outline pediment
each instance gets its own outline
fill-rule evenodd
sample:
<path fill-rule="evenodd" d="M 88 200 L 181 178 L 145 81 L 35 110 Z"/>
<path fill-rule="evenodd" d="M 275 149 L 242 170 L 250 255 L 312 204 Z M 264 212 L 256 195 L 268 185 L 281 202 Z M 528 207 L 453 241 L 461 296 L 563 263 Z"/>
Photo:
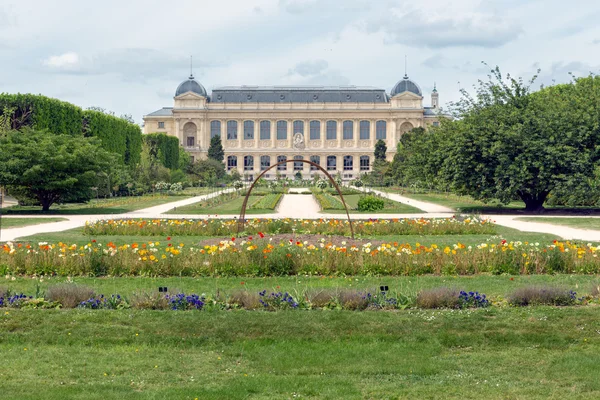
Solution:
<path fill-rule="evenodd" d="M 405 91 L 405 92 L 400 93 L 392 97 L 394 99 L 422 99 L 422 96 L 420 96 L 414 93 L 409 91 Z"/>
<path fill-rule="evenodd" d="M 193 92 L 189 91 L 178 96 L 174 97 L 174 99 L 181 100 L 192 100 L 205 99 L 205 97 L 197 94 Z"/>

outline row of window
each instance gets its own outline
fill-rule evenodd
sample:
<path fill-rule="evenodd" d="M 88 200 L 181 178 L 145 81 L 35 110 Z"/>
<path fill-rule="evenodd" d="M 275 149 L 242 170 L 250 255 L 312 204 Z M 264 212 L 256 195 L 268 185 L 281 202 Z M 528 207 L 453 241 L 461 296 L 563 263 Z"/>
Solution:
<path fill-rule="evenodd" d="M 259 121 L 259 136 L 260 140 L 271 140 L 271 121 L 267 120 Z M 309 122 L 309 140 L 321 140 L 321 121 L 314 120 Z M 227 140 L 238 140 L 238 121 L 232 120 L 226 121 L 226 134 Z M 277 140 L 287 140 L 288 136 L 288 121 L 280 120 L 276 122 L 276 136 Z M 354 121 L 348 120 L 342 122 L 342 136 L 344 140 L 353 140 L 354 136 Z M 365 120 L 359 121 L 359 140 L 370 140 L 371 121 Z M 255 122 L 251 120 L 247 120 L 243 122 L 243 140 L 253 140 L 255 132 Z M 375 140 L 386 140 L 387 123 L 383 120 L 375 121 Z M 326 122 L 326 140 L 337 140 L 337 121 L 331 120 Z M 211 137 L 221 135 L 221 121 L 213 120 L 210 125 L 211 133 Z M 304 121 L 293 121 L 293 133 L 305 133 Z"/>
<path fill-rule="evenodd" d="M 326 169 L 329 171 L 335 171 L 337 168 L 337 156 L 326 156 Z M 254 156 L 249 155 L 243 157 L 244 167 L 245 172 L 254 170 Z M 343 156 L 343 170 L 353 170 L 354 162 L 354 157 L 350 155 Z M 363 171 L 368 171 L 370 167 L 370 156 L 359 156 L 360 170 Z M 293 169 L 295 171 L 303 171 L 305 163 L 302 162 L 303 156 L 294 156 Z M 238 156 L 227 156 L 227 170 L 237 169 L 238 165 Z M 260 157 L 260 170 L 267 170 L 271 165 L 271 157 L 266 155 Z M 310 156 L 310 161 L 318 165 L 321 165 L 321 156 Z M 277 166 L 277 170 L 286 172 L 288 163 L 284 163 Z M 287 157 L 282 155 L 277 157 L 277 163 L 279 163 L 287 161 Z M 315 172 L 318 168 L 310 164 L 310 170 Z"/>

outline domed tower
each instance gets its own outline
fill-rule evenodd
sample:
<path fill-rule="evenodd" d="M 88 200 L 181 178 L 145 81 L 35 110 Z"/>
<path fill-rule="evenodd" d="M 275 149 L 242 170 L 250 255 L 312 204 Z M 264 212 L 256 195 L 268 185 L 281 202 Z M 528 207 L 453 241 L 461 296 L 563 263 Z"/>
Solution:
<path fill-rule="evenodd" d="M 434 87 L 431 96 L 431 104 L 432 108 L 437 109 L 439 108 L 439 94 L 436 87 L 436 83 L 434 81 Z"/>
<path fill-rule="evenodd" d="M 208 97 L 206 89 L 194 79 L 194 75 L 190 74 L 189 78 L 181 83 L 177 87 L 174 99 L 175 99 L 175 109 L 182 108 L 198 108 L 196 109 L 204 108 L 208 100 Z"/>
<path fill-rule="evenodd" d="M 204 97 L 207 97 L 207 93 L 205 88 L 199 83 L 195 80 L 193 75 L 190 74 L 189 78 L 181 83 L 176 89 L 175 98 L 186 93 L 191 92 Z"/>
<path fill-rule="evenodd" d="M 405 74 L 402 80 L 396 83 L 391 92 L 391 97 L 407 92 L 414 94 L 422 98 L 422 92 L 420 88 L 414 81 L 410 80 L 407 74 Z"/>

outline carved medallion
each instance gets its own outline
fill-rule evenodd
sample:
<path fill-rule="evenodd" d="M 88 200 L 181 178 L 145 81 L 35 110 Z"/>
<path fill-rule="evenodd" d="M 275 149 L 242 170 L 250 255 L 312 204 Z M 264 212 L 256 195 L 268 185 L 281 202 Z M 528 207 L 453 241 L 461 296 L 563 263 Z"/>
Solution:
<path fill-rule="evenodd" d="M 294 134 L 293 139 L 293 146 L 295 149 L 302 150 L 305 148 L 305 144 L 304 135 L 303 133 L 298 132 Z"/>
<path fill-rule="evenodd" d="M 260 147 L 263 148 L 267 148 L 271 146 L 271 142 L 272 141 L 264 140 L 260 142 Z"/>
<path fill-rule="evenodd" d="M 352 141 L 345 141 L 344 147 L 352 147 L 354 146 L 354 142 Z"/>
<path fill-rule="evenodd" d="M 254 141 L 252 140 L 246 140 L 248 141 L 244 141 L 244 147 L 249 148 L 254 147 Z"/>
<path fill-rule="evenodd" d="M 328 147 L 332 148 L 337 147 L 337 141 L 329 141 L 327 145 L 328 145 Z"/>
<path fill-rule="evenodd" d="M 277 142 L 277 147 L 282 148 L 288 147 L 287 146 L 287 141 L 286 141 L 281 140 Z"/>
<path fill-rule="evenodd" d="M 362 141 L 361 143 L 361 147 L 369 147 L 370 144 L 369 141 Z"/>
<path fill-rule="evenodd" d="M 227 140 L 226 143 L 226 147 L 229 148 L 233 148 L 238 147 L 238 141 L 232 140 Z"/>

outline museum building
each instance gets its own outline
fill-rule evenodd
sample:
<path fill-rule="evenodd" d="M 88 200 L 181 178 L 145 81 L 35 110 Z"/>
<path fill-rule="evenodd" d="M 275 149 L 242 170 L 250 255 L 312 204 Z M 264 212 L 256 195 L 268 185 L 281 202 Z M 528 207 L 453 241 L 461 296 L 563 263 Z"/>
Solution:
<path fill-rule="evenodd" d="M 227 171 L 236 170 L 248 179 L 254 179 L 271 165 L 284 160 L 304 159 L 315 162 L 332 174 L 340 173 L 344 179 L 352 179 L 370 171 L 374 160 L 375 143 L 380 139 L 386 141 L 388 161 L 392 159 L 396 151 L 396 145 L 402 134 L 416 127 L 437 126 L 442 115 L 439 109 L 439 96 L 434 84 L 430 107 L 423 107 L 423 95 L 419 86 L 406 75 L 393 88 L 389 94 L 383 89 L 372 87 L 348 86 L 227 86 L 214 89 L 209 97 L 206 89 L 191 76 L 176 89 L 173 107 L 166 107 L 144 116 L 144 133 L 164 133 L 178 137 L 181 144 L 194 159 L 206 158 L 211 138 L 217 135 L 221 137 L 225 153 L 225 162 Z M 301 162 L 279 165 L 264 176 L 268 179 L 278 176 L 292 178 L 299 171 L 305 179 L 318 172 L 316 168 Z"/>

